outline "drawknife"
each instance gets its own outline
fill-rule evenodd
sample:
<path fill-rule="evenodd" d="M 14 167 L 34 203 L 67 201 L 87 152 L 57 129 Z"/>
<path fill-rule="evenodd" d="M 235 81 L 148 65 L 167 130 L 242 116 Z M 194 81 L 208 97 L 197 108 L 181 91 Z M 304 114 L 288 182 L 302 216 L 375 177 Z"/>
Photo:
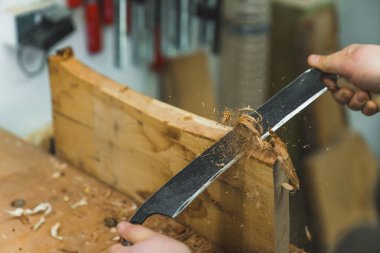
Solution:
<path fill-rule="evenodd" d="M 223 137 L 200 155 L 171 179 L 141 205 L 131 219 L 130 222 L 134 224 L 141 224 L 150 216 L 154 214 L 159 214 L 175 218 L 201 193 L 221 174 L 229 168 L 243 156 L 243 150 L 236 147 L 242 147 L 241 139 L 233 129 Z M 257 114 L 262 115 L 262 121 L 263 133 L 261 137 L 263 140 L 269 136 L 269 130 L 275 131 L 324 93 L 327 89 L 321 79 L 327 74 L 315 69 L 308 69 L 289 84 L 272 97 L 263 105 L 250 115 L 257 119 Z M 335 79 L 333 75 L 328 77 Z"/>

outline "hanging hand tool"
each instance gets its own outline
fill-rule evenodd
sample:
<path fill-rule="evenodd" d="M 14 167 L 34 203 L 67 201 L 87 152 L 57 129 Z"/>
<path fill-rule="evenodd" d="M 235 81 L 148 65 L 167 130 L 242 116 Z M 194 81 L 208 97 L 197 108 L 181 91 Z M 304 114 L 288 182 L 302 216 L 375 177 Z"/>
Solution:
<path fill-rule="evenodd" d="M 147 37 L 145 13 L 146 1 L 144 0 L 132 0 L 131 13 L 132 11 L 131 20 L 131 37 L 133 50 L 132 51 L 132 61 L 134 65 L 140 65 L 146 62 L 147 58 Z"/>
<path fill-rule="evenodd" d="M 103 0 L 102 3 L 102 19 L 103 23 L 108 25 L 113 23 L 114 21 L 114 0 Z"/>
<path fill-rule="evenodd" d="M 66 0 L 66 4 L 68 8 L 72 9 L 76 8 L 80 6 L 82 2 L 82 0 Z"/>
<path fill-rule="evenodd" d="M 126 28 L 127 0 L 115 0 L 114 3 L 115 24 L 114 27 L 114 60 L 115 65 L 117 68 L 121 68 L 124 62 L 123 60 L 125 59 L 126 55 L 127 36 L 126 32 Z"/>
<path fill-rule="evenodd" d="M 164 62 L 164 59 L 161 50 L 161 0 L 156 0 L 154 1 L 153 10 L 154 14 L 153 12 L 154 17 L 153 22 L 154 22 L 153 27 L 153 56 L 153 60 L 151 65 L 151 69 L 155 71 L 159 71 L 162 67 Z"/>
<path fill-rule="evenodd" d="M 101 25 L 99 7 L 99 5 L 96 0 L 87 0 L 85 4 L 85 19 L 87 38 L 87 47 L 89 52 L 92 53 L 97 53 L 101 51 L 102 47 L 102 43 L 101 32 L 102 34 Z"/>
<path fill-rule="evenodd" d="M 221 174 L 238 161 L 243 155 L 244 151 L 242 148 L 243 140 L 238 137 L 238 133 L 232 130 L 223 137 L 217 142 L 200 155 L 170 180 L 144 203 L 139 208 L 129 222 L 136 224 L 142 224 L 148 216 L 155 214 L 162 214 L 174 218 L 178 215 L 202 192 Z M 257 119 L 261 116 L 263 132 L 261 138 L 264 139 L 269 136 L 269 130 L 275 131 L 324 93 L 327 89 L 321 80 L 325 75 L 321 71 L 314 69 L 309 69 L 298 77 L 270 99 L 255 112 L 249 115 Z"/>

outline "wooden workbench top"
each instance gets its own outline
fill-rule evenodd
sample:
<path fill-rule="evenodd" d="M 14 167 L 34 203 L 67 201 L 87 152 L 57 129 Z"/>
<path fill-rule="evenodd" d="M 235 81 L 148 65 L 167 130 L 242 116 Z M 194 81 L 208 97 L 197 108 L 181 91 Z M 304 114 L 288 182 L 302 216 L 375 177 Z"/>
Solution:
<path fill-rule="evenodd" d="M 39 252 L 79 253 L 86 252 L 107 252 L 110 245 L 114 244 L 117 236 L 115 230 L 105 226 L 104 219 L 110 216 L 119 220 L 130 217 L 136 208 L 132 200 L 100 183 L 95 179 L 77 170 L 39 149 L 22 141 L 14 136 L 0 129 L 0 252 L 26 252 L 30 253 Z M 180 225 L 169 219 L 162 217 L 151 217 L 146 224 L 154 230 L 168 234 L 187 243 L 196 252 L 210 252 L 215 250 L 206 242 L 187 228 Z M 12 217 L 6 211 L 15 209 L 10 205 L 14 199 L 22 199 L 26 201 L 24 208 L 33 208 L 40 203 L 47 202 L 52 205 L 52 213 L 46 217 L 46 222 L 37 230 L 33 230 L 33 225 L 40 219 L 41 214 L 19 218 Z M 49 231 L 58 221 L 61 225 L 58 235 L 65 237 L 63 241 L 53 238 Z M 71 206 L 84 198 L 88 204 L 75 208 Z"/>

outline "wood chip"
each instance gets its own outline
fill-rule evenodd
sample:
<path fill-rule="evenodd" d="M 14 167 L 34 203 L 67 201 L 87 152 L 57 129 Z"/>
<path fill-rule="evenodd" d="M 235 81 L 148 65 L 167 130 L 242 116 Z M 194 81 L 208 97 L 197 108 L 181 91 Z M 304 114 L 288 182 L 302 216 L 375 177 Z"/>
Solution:
<path fill-rule="evenodd" d="M 64 236 L 59 236 L 58 234 L 59 228 L 60 230 L 61 224 L 58 222 L 52 226 L 50 230 L 50 233 L 52 237 L 58 240 L 64 241 L 62 240 L 64 240 Z"/>
<path fill-rule="evenodd" d="M 308 227 L 309 226 L 305 226 L 305 233 L 308 240 L 309 241 L 311 242 L 312 240 L 312 236 L 310 231 Z"/>
<path fill-rule="evenodd" d="M 282 186 L 282 187 L 291 193 L 294 193 L 295 192 L 295 188 L 291 185 L 287 183 L 283 183 Z"/>
<path fill-rule="evenodd" d="M 41 203 L 32 209 L 29 209 L 17 208 L 13 210 L 9 211 L 7 211 L 7 213 L 14 217 L 19 217 L 33 215 L 40 213 L 44 213 L 43 214 L 38 221 L 38 222 L 33 225 L 33 230 L 38 230 L 45 222 L 45 217 L 49 215 L 52 211 L 52 207 L 50 203 L 46 202 L 42 203 Z"/>
<path fill-rule="evenodd" d="M 82 199 L 75 203 L 71 205 L 71 208 L 74 209 L 79 207 L 82 206 L 88 205 L 87 199 L 86 198 L 82 198 Z"/>

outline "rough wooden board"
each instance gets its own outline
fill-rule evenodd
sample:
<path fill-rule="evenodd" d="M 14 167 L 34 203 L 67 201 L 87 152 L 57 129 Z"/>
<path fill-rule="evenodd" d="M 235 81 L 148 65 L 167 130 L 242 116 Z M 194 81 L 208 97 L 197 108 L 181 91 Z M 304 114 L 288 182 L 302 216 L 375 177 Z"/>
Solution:
<path fill-rule="evenodd" d="M 350 228 L 363 222 L 376 222 L 377 218 L 376 212 L 374 204 L 375 198 L 374 191 L 377 180 L 377 162 L 368 147 L 359 135 L 345 132 L 344 137 L 315 154 L 310 156 L 306 161 L 306 166 L 308 178 L 307 182 L 312 193 L 313 209 L 320 225 L 319 236 L 323 236 L 322 241 L 326 250 L 331 249 L 340 237 Z"/>
<path fill-rule="evenodd" d="M 213 82 L 210 75 L 208 60 L 206 52 L 200 51 L 192 54 L 171 58 L 166 60 L 164 69 L 161 75 L 161 94 L 160 96 L 163 101 L 180 108 L 210 119 L 215 119 L 215 98 L 213 88 Z"/>
<path fill-rule="evenodd" d="M 105 217 L 128 218 L 133 214 L 136 206 L 132 199 L 124 196 L 80 171 L 74 169 L 61 161 L 7 133 L 0 130 L 0 240 L 0 252 L 19 252 L 38 253 L 42 252 L 57 253 L 72 253 L 76 252 L 85 253 L 101 252 L 106 253 L 109 246 L 115 243 L 113 239 L 117 234 L 105 226 L 103 221 Z M 193 246 L 193 252 L 219 252 L 215 247 L 186 228 L 167 218 L 154 216 L 145 225 L 155 230 L 168 234 Z M 30 227 L 39 219 L 40 215 L 29 216 L 30 224 L 24 224 L 17 218 L 12 218 L 4 211 L 13 209 L 10 205 L 11 201 L 19 198 L 26 200 L 26 208 L 31 208 L 42 202 L 48 202 L 52 205 L 53 210 L 39 230 L 33 231 Z M 62 224 L 59 234 L 67 238 L 63 241 L 57 240 L 50 236 L 50 229 L 57 221 Z M 87 198 L 88 205 L 72 209 L 70 206 L 82 198 Z M 63 176 L 55 179 L 51 176 L 56 172 L 64 172 Z M 69 201 L 64 201 L 64 196 L 69 196 Z"/>
<path fill-rule="evenodd" d="M 59 156 L 141 202 L 199 154 L 229 130 L 220 126 L 213 122 L 129 90 L 83 65 L 73 57 L 65 59 L 58 55 L 50 57 L 50 74 L 53 105 L 54 129 Z M 226 250 L 232 252 L 273 252 L 275 245 L 275 226 L 274 222 L 275 212 L 274 189 L 272 164 L 262 161 L 247 159 L 230 169 L 210 186 L 178 219 Z"/>

